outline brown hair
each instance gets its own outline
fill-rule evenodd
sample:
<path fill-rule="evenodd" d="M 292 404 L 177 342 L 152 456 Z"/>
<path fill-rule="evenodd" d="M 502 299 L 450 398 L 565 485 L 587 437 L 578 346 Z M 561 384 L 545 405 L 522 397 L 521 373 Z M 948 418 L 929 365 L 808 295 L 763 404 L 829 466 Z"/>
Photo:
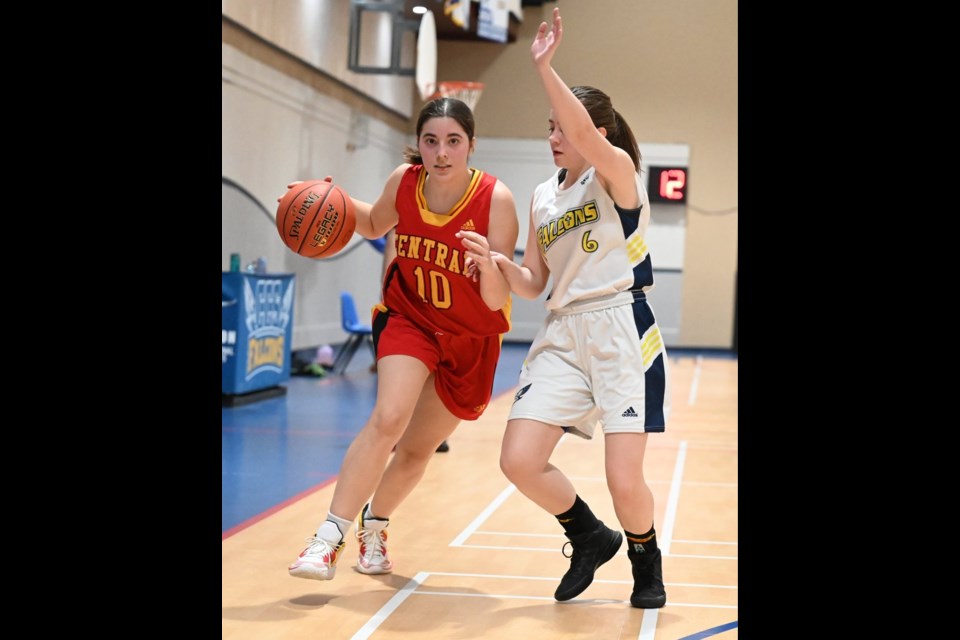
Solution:
<path fill-rule="evenodd" d="M 634 135 L 628 124 L 613 107 L 610 97 L 600 90 L 593 87 L 580 85 L 571 87 L 571 90 L 587 110 L 595 127 L 604 127 L 606 131 L 606 138 L 614 145 L 626 151 L 633 161 L 635 167 L 639 172 L 640 166 L 640 151 Z"/>
<path fill-rule="evenodd" d="M 416 132 L 418 143 L 423 126 L 427 120 L 434 118 L 447 117 L 453 118 L 462 127 L 466 134 L 469 143 L 475 136 L 475 122 L 473 114 L 469 106 L 459 99 L 447 97 L 441 97 L 426 103 L 421 110 L 417 121 Z M 412 164 L 422 164 L 423 160 L 417 147 L 407 145 L 404 151 L 404 160 Z"/>

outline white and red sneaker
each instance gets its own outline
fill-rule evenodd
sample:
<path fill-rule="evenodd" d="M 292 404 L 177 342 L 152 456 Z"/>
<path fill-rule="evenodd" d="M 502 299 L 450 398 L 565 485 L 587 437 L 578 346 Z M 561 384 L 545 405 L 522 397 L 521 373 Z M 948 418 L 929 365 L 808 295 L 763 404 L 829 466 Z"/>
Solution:
<path fill-rule="evenodd" d="M 290 575 L 296 577 L 319 580 L 331 580 L 335 576 L 338 557 L 345 545 L 343 540 L 337 546 L 314 535 L 306 539 L 309 544 L 300 554 L 297 560 L 288 567 Z"/>
<path fill-rule="evenodd" d="M 386 544 L 387 536 L 386 528 L 390 520 L 373 518 L 364 520 L 362 512 L 357 527 L 356 535 L 359 545 L 359 555 L 356 567 L 359 572 L 366 574 L 385 574 L 392 572 L 393 564 L 388 555 Z"/>

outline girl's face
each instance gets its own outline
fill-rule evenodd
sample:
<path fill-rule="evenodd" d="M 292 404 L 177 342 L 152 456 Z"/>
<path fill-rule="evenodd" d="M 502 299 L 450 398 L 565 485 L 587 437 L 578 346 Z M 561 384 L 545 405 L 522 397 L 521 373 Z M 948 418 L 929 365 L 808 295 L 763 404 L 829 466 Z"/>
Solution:
<path fill-rule="evenodd" d="M 583 164 L 584 160 L 574 147 L 566 141 L 559 123 L 551 110 L 548 121 L 548 141 L 550 145 L 555 165 L 558 167 L 570 170 L 579 168 Z"/>
<path fill-rule="evenodd" d="M 469 139 L 466 133 L 459 123 L 453 118 L 447 117 L 430 118 L 423 124 L 418 141 L 418 147 L 425 168 L 431 176 L 439 176 L 459 173 L 467 170 L 469 157 L 473 150 L 474 141 Z"/>

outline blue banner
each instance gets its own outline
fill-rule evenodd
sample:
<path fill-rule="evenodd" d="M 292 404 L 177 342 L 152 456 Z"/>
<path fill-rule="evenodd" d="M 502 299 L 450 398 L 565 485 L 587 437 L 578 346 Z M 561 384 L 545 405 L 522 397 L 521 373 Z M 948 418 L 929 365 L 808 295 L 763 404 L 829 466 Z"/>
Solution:
<path fill-rule="evenodd" d="M 293 274 L 270 274 L 262 275 L 239 272 L 222 272 L 222 394 L 241 394 L 275 386 L 290 378 L 294 289 L 295 278 Z"/>

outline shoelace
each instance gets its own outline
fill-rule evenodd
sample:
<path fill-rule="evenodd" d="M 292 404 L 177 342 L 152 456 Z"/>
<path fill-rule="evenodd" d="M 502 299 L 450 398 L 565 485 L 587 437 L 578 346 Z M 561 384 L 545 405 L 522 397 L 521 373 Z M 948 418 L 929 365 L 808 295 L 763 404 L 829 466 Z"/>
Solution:
<path fill-rule="evenodd" d="M 310 536 L 304 540 L 308 543 L 307 551 L 302 555 L 307 556 L 326 556 L 330 554 L 334 551 L 334 547 L 327 541 L 321 538 L 315 536 Z"/>
<path fill-rule="evenodd" d="M 372 529 L 363 528 L 357 532 L 357 536 L 363 546 L 364 556 L 368 562 L 378 556 L 382 559 L 385 555 L 385 547 L 384 542 L 385 532 L 379 531 Z"/>

